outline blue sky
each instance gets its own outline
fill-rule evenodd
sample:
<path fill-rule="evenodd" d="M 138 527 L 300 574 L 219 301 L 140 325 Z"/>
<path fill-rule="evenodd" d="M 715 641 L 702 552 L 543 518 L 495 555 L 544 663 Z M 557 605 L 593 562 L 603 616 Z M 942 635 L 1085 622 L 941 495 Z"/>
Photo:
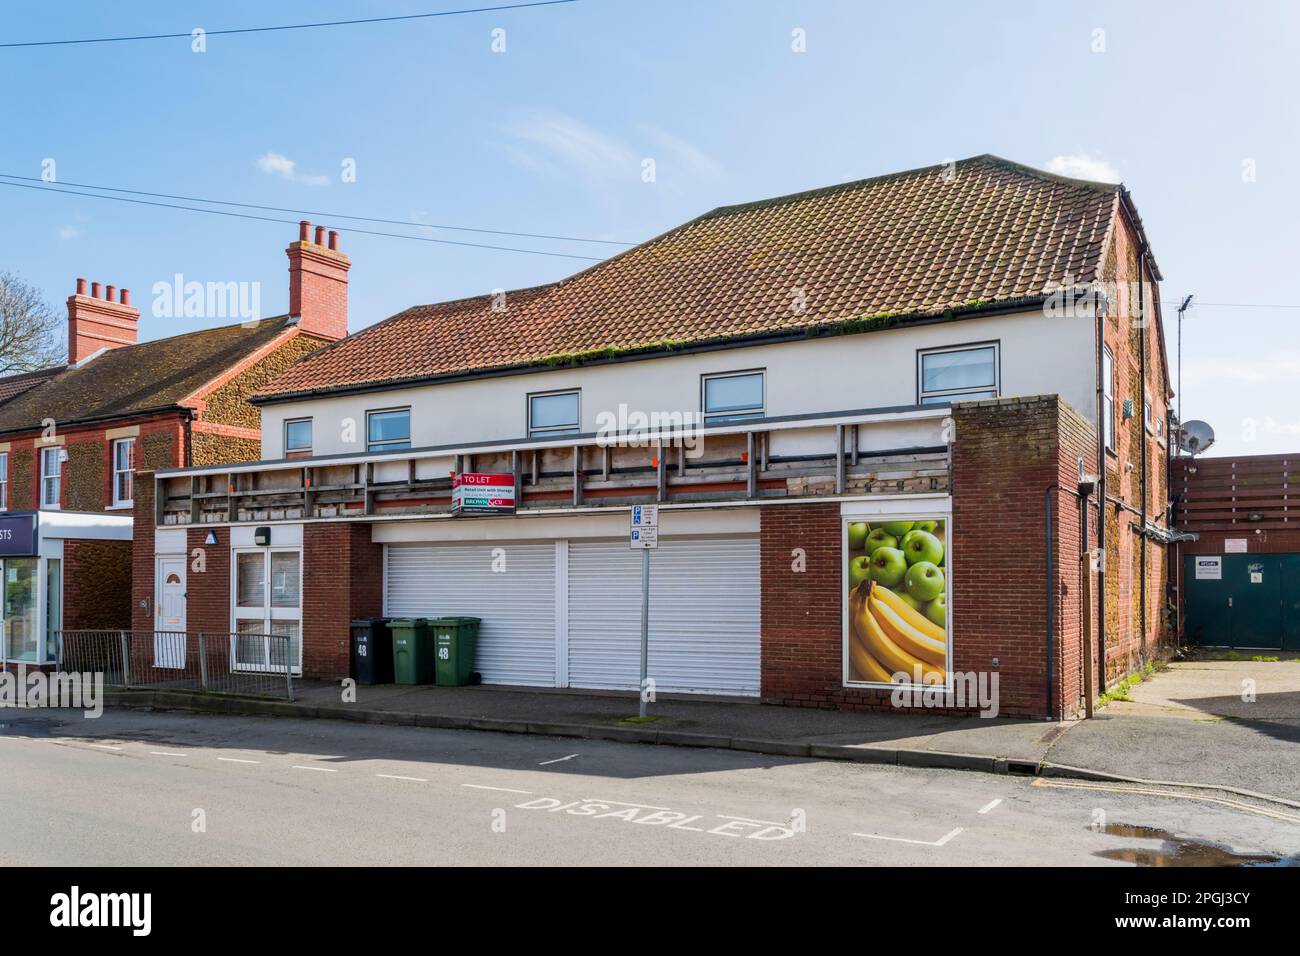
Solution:
<path fill-rule="evenodd" d="M 1140 3 L 852 2 L 848 0 L 582 0 L 568 5 L 384 24 L 209 38 L 201 55 L 185 39 L 0 50 L 0 172 L 39 177 L 44 159 L 55 159 L 59 180 L 393 219 L 624 241 L 645 239 L 710 208 L 987 152 L 1076 175 L 1119 178 L 1131 188 L 1163 272 L 1167 335 L 1174 346 L 1173 302 L 1192 291 L 1198 298 L 1184 325 L 1184 415 L 1209 420 L 1220 434 L 1215 454 L 1265 454 L 1300 449 L 1300 301 L 1289 294 L 1300 242 L 1300 146 L 1294 93 L 1300 6 L 1286 3 Z M 149 288 L 178 272 L 195 281 L 260 281 L 264 315 L 283 312 L 287 301 L 285 247 L 295 227 L 0 187 L 0 269 L 16 272 L 61 304 L 78 275 L 134 289 L 144 339 L 174 334 L 202 323 L 149 315 Z M 550 281 L 583 267 L 586 261 L 391 239 L 347 232 L 347 222 L 318 217 L 343 228 L 343 248 L 353 257 L 351 316 L 354 330 L 413 304 Z M 9 5 L 0 42 L 228 28 L 457 9 L 492 0 L 395 0 L 391 2 L 146 2 Z M 421 235 L 602 257 L 619 247 L 374 226 Z M 340 181 L 347 159 L 356 160 L 356 182 Z M 641 179 L 645 158 L 656 160 L 655 182 Z M 795 29 L 805 31 L 806 53 L 791 50 Z M 492 51 L 497 28 L 505 29 L 505 53 Z"/>

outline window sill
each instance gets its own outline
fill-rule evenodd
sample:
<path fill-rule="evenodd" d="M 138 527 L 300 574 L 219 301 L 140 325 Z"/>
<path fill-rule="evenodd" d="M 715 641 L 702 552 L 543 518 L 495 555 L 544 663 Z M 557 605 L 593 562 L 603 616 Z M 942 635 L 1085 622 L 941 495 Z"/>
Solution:
<path fill-rule="evenodd" d="M 105 507 L 105 511 L 133 510 L 135 504 L 133 502 L 121 502 Z"/>

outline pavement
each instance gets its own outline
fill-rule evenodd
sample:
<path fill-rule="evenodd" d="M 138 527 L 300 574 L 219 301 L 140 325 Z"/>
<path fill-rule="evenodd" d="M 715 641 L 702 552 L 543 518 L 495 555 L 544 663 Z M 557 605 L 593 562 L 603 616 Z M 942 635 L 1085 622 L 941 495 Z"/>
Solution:
<path fill-rule="evenodd" d="M 650 747 L 612 741 L 299 719 L 111 710 L 92 720 L 73 710 L 0 708 L 0 807 L 0 866 L 194 865 L 815 865 L 1078 866 L 1295 864 L 1300 858 L 1300 813 L 1263 804 L 1147 787 L 856 764 L 708 748 Z"/>
<path fill-rule="evenodd" d="M 628 722 L 638 709 L 635 694 L 499 687 L 357 686 L 355 702 L 344 703 L 339 684 L 304 680 L 296 685 L 296 702 L 269 702 L 166 691 L 117 692 L 110 697 L 111 704 L 290 717 L 334 718 L 353 721 L 726 749 L 782 756 L 1101 780 L 1113 779 L 1212 788 L 1300 809 L 1300 662 L 1193 661 L 1176 663 L 1129 691 L 1132 701 L 1112 701 L 1091 720 L 1052 722 L 1002 718 L 952 718 L 923 711 L 851 712 L 773 706 L 731 698 L 663 697 L 650 705 L 651 723 Z"/>

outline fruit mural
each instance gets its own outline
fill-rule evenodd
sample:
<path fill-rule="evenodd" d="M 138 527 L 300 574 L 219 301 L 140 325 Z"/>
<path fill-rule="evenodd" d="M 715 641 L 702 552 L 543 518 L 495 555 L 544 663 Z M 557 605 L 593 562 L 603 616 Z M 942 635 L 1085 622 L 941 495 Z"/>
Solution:
<path fill-rule="evenodd" d="M 945 520 L 851 521 L 847 527 L 846 581 L 848 588 L 848 682 L 944 684 L 948 679 L 947 576 L 949 572 Z"/>

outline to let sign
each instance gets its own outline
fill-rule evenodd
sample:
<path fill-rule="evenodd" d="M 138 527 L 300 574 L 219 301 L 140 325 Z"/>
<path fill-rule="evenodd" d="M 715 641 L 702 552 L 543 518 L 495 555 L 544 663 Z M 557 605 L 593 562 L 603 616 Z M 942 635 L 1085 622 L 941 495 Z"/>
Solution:
<path fill-rule="evenodd" d="M 454 514 L 511 514 L 515 512 L 516 502 L 516 489 L 513 474 L 458 474 L 453 477 L 452 500 L 452 510 Z"/>
<path fill-rule="evenodd" d="M 0 556 L 18 557 L 19 556 L 36 556 L 36 516 L 31 514 L 23 515 L 0 516 Z"/>

